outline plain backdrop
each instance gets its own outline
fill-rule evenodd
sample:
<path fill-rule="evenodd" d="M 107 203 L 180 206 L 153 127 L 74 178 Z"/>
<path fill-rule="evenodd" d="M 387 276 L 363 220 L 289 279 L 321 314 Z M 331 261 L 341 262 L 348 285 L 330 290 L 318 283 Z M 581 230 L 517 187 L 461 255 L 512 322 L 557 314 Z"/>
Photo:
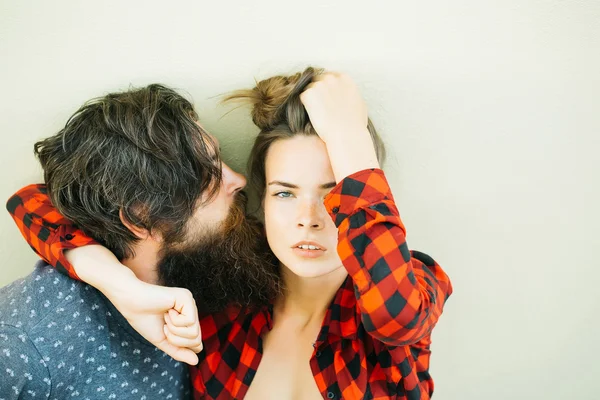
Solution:
<path fill-rule="evenodd" d="M 390 156 L 385 168 L 408 232 L 409 247 L 430 253 L 450 274 L 455 290 L 433 335 L 432 371 L 438 400 L 562 399 L 589 400 L 600 398 L 592 389 L 598 381 L 600 352 L 598 323 L 600 266 L 595 253 L 600 247 L 600 180 L 600 2 L 579 0 L 411 1 L 160 1 L 0 1 L 0 198 L 4 201 L 21 186 L 41 180 L 41 171 L 32 151 L 35 140 L 54 134 L 84 101 L 111 91 L 159 82 L 181 89 L 193 99 L 203 125 L 220 138 L 225 161 L 241 172 L 256 130 L 245 111 L 218 105 L 219 95 L 277 73 L 292 73 L 311 65 L 346 71 L 358 82 L 370 108 L 370 115 L 386 142 Z M 0 214 L 1 285 L 29 273 L 36 259 L 6 212 Z"/>

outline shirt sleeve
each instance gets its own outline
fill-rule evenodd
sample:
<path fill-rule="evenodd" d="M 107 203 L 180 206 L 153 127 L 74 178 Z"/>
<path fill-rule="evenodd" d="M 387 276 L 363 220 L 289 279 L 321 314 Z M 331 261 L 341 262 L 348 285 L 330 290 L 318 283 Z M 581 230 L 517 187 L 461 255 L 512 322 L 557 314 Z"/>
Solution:
<path fill-rule="evenodd" d="M 370 335 L 388 345 L 397 346 L 413 344 L 428 336 L 438 320 L 445 302 L 453 291 L 449 278 L 439 265 L 429 256 L 417 251 L 409 251 L 405 238 L 406 230 L 401 220 L 388 183 L 382 170 L 371 169 L 358 172 L 345 178 L 329 193 L 325 200 L 327 210 L 338 228 L 338 252 L 345 267 L 353 280 L 358 307 L 363 325 Z"/>
<path fill-rule="evenodd" d="M 65 250 L 98 243 L 75 226 L 72 222 L 61 215 L 51 202 L 44 184 L 32 184 L 21 189 L 8 199 L 6 207 L 25 240 L 41 258 L 61 272 L 75 279 L 80 280 L 73 267 L 65 257 Z"/>
<path fill-rule="evenodd" d="M 51 388 L 50 374 L 47 367 L 34 344 L 22 330 L 10 325 L 0 324 L 0 382 L 0 399 L 8 400 L 49 399 Z"/>

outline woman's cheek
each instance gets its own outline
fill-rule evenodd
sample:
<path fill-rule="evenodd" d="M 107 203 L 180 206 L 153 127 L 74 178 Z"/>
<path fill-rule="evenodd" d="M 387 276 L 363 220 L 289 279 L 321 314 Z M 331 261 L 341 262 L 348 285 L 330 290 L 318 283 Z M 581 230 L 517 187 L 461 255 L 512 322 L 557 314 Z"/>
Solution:
<path fill-rule="evenodd" d="M 293 209 L 291 206 L 291 202 L 287 201 L 281 201 L 281 199 L 270 199 L 265 201 L 265 222 L 268 235 L 275 234 L 281 231 L 288 226 L 293 213 Z"/>

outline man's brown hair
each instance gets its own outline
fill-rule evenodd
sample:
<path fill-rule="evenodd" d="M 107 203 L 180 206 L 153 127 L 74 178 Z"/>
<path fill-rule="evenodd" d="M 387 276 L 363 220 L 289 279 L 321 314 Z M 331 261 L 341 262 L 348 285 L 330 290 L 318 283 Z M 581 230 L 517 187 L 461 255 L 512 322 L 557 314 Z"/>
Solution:
<path fill-rule="evenodd" d="M 34 151 L 44 169 L 44 177 L 51 200 L 60 213 L 72 221 L 86 233 L 108 248 L 120 259 L 134 256 L 132 246 L 138 239 L 122 222 L 120 215 L 129 223 L 152 232 L 160 232 L 167 242 L 184 241 L 186 223 L 202 200 L 209 200 L 218 190 L 221 180 L 221 166 L 218 151 L 209 137 L 197 123 L 197 116 L 190 102 L 171 88 L 156 83 L 145 87 L 107 95 L 87 102 L 70 118 L 63 129 L 53 136 L 35 143 Z"/>

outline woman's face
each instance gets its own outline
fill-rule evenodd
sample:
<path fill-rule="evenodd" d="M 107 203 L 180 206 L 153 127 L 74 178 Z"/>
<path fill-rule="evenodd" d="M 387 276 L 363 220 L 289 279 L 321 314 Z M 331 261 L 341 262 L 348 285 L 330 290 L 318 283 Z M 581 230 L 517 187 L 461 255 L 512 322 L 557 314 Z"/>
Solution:
<path fill-rule="evenodd" d="M 296 275 L 303 277 L 316 277 L 325 275 L 341 267 L 342 263 L 337 252 L 337 229 L 327 212 L 323 202 L 324 198 L 336 184 L 324 142 L 317 136 L 297 135 L 289 139 L 281 139 L 273 143 L 269 148 L 265 162 L 266 176 L 266 187 L 264 200 L 265 222 L 267 237 L 270 247 L 279 260 Z"/>

